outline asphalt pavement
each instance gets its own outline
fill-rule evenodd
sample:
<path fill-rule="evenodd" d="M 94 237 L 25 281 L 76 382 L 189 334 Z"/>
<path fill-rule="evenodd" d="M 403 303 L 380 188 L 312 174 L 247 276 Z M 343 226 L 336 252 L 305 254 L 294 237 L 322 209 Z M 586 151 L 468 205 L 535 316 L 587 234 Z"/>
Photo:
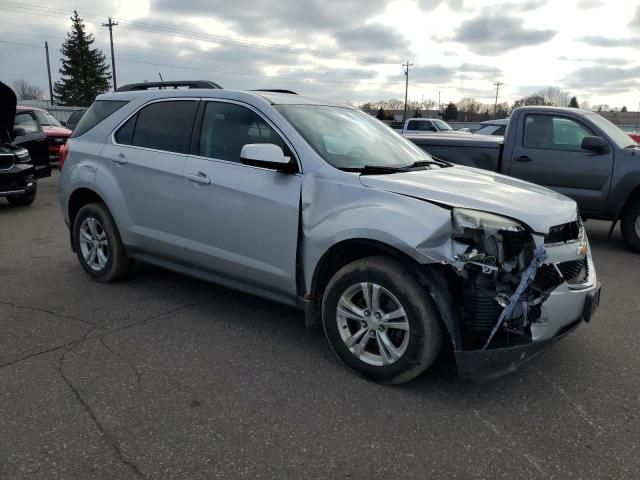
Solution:
<path fill-rule="evenodd" d="M 59 210 L 55 177 L 42 181 L 35 205 L 16 209 L 0 198 L 0 479 L 316 479 L 640 479 L 640 256 L 626 251 L 618 231 L 607 241 L 608 223 L 587 222 L 597 272 L 603 285 L 601 307 L 591 323 L 583 325 L 533 363 L 514 374 L 481 385 L 458 380 L 451 360 L 445 357 L 417 381 L 398 387 L 379 386 L 350 373 L 335 359 L 321 333 L 306 331 L 301 311 L 145 265 L 138 265 L 127 279 L 115 284 L 98 284 L 84 274 L 68 245 L 68 233 Z"/>

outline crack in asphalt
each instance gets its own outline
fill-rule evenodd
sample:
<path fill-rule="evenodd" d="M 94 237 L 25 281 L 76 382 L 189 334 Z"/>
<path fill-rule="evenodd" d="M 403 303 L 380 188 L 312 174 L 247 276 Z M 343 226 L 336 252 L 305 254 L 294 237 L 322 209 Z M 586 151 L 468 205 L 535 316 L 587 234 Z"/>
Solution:
<path fill-rule="evenodd" d="M 109 347 L 104 338 L 104 334 L 98 337 L 101 343 L 105 349 L 118 358 L 123 362 L 128 365 L 131 370 L 134 374 L 136 379 L 136 383 L 139 385 L 141 382 L 141 377 L 139 372 L 135 365 L 127 358 L 123 355 Z"/>
<path fill-rule="evenodd" d="M 49 353 L 55 352 L 61 349 L 74 347 L 79 344 L 87 340 L 91 340 L 101 336 L 119 332 L 131 328 L 144 325 L 150 322 L 155 321 L 172 316 L 172 315 L 202 302 L 192 302 L 161 313 L 149 316 L 126 325 L 105 331 L 98 335 L 88 337 L 88 334 L 97 329 L 100 325 L 91 324 L 92 326 L 81 337 L 47 349 L 28 354 L 23 357 L 0 364 L 0 369 L 11 366 L 30 359 L 36 357 Z"/>
<path fill-rule="evenodd" d="M 66 355 L 81 342 L 69 348 L 62 354 L 58 363 L 58 370 L 61 378 L 73 393 L 80 404 L 103 437 L 107 439 L 119 460 L 125 465 L 139 478 L 145 479 L 146 477 L 137 465 L 125 455 L 118 441 L 111 433 L 106 430 L 87 401 L 84 398 L 65 373 L 63 365 Z M 86 340 L 91 330 L 89 330 L 82 341 Z"/>
<path fill-rule="evenodd" d="M 29 306 L 16 304 L 11 302 L 5 301 L 0 300 L 0 305 L 3 305 L 18 309 L 25 310 L 35 311 L 48 314 L 55 317 L 65 319 L 72 320 L 84 323 L 90 325 L 95 325 L 95 324 L 87 320 L 77 317 L 69 315 L 62 314 L 49 310 L 38 307 Z"/>

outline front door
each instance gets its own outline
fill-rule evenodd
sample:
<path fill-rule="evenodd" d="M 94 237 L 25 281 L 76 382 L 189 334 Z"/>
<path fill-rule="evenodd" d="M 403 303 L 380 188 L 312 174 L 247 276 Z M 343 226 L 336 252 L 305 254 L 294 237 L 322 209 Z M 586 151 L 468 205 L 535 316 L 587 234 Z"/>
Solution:
<path fill-rule="evenodd" d="M 243 165 L 240 161 L 240 151 L 245 144 L 270 143 L 281 146 L 287 155 L 293 155 L 283 138 L 260 114 L 246 106 L 225 101 L 207 101 L 204 107 L 200 127 L 200 133 L 184 168 L 184 223 L 186 252 L 189 263 L 232 281 L 237 281 L 292 298 L 296 295 L 296 258 L 301 180 L 300 174 L 283 173 L 270 169 Z"/>
<path fill-rule="evenodd" d="M 560 114 L 527 114 L 523 125 L 517 133 L 514 150 L 511 154 L 510 175 L 553 189 L 576 200 L 581 211 L 588 213 L 599 213 L 605 204 L 609 189 L 609 183 L 613 166 L 613 150 L 603 154 L 593 153 L 580 149 L 583 137 L 597 135 L 579 120 Z"/>

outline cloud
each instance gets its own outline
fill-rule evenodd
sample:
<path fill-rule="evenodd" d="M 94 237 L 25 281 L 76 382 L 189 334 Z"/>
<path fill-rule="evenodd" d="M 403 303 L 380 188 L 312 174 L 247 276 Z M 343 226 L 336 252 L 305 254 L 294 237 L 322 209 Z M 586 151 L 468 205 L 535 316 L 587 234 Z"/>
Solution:
<path fill-rule="evenodd" d="M 453 10 L 459 10 L 463 8 L 463 0 L 418 0 L 418 5 L 421 10 L 428 12 L 433 10 L 437 8 L 440 4 L 444 4 L 448 6 Z"/>
<path fill-rule="evenodd" d="M 373 54 L 378 56 L 391 54 L 398 55 L 405 54 L 409 49 L 409 43 L 396 29 L 380 24 L 370 24 L 336 32 L 334 36 L 339 47 L 347 50 L 356 54 L 361 53 Z"/>
<path fill-rule="evenodd" d="M 520 13 L 532 11 L 541 8 L 547 4 L 549 0 L 531 0 L 527 1 L 513 2 L 508 2 L 496 4 L 490 7 L 486 7 L 485 10 L 486 13 L 494 12 L 507 13 L 517 12 Z"/>
<path fill-rule="evenodd" d="M 472 78 L 491 79 L 503 76 L 503 73 L 501 69 L 492 66 L 469 63 L 463 63 L 457 66 L 451 67 L 435 64 L 418 66 L 412 69 L 410 74 L 411 82 L 417 83 L 434 84 L 444 84 L 459 79 L 467 80 Z"/>
<path fill-rule="evenodd" d="M 484 14 L 473 19 L 463 22 L 452 39 L 457 42 L 466 44 L 471 51 L 477 54 L 487 56 L 499 55 L 506 51 L 523 47 L 542 44 L 552 39 L 557 32 L 547 29 L 546 30 L 525 28 L 521 18 L 500 14 Z"/>
<path fill-rule="evenodd" d="M 630 21 L 629 25 L 632 29 L 634 28 L 640 31 L 640 6 L 636 7 L 636 11 L 635 15 L 631 21 Z"/>
<path fill-rule="evenodd" d="M 353 26 L 355 18 L 360 23 L 383 12 L 387 4 L 387 0 L 368 0 L 365 8 L 360 0 L 344 0 L 337 4 L 329 5 L 323 0 L 254 0 L 250 2 L 222 0 L 194 0 L 177 2 L 173 0 L 157 0 L 153 6 L 156 12 L 168 12 L 181 15 L 190 15 L 198 17 L 214 17 L 235 27 L 245 36 L 252 36 L 268 34 L 275 37 L 287 38 L 282 34 L 294 32 L 301 38 L 308 36 L 309 32 L 329 32 L 346 29 Z"/>
<path fill-rule="evenodd" d="M 627 68 L 595 66 L 593 67 L 584 67 L 576 70 L 564 77 L 563 82 L 566 87 L 576 89 L 587 89 L 594 92 L 621 93 L 631 90 L 640 86 L 638 79 L 640 76 L 640 67 Z"/>
<path fill-rule="evenodd" d="M 580 9 L 586 10 L 587 9 L 591 9 L 605 6 L 604 2 L 600 0 L 582 0 L 577 3 L 577 7 Z"/>
<path fill-rule="evenodd" d="M 590 46 L 607 48 L 614 47 L 618 47 L 637 46 L 639 41 L 637 38 L 614 38 L 597 35 L 589 35 L 578 38 L 580 39 L 577 40 Z"/>
<path fill-rule="evenodd" d="M 556 58 L 561 61 L 576 62 L 587 62 L 596 64 L 600 65 L 617 66 L 623 66 L 628 65 L 633 62 L 628 58 L 608 57 L 586 58 L 574 57 L 560 56 Z"/>

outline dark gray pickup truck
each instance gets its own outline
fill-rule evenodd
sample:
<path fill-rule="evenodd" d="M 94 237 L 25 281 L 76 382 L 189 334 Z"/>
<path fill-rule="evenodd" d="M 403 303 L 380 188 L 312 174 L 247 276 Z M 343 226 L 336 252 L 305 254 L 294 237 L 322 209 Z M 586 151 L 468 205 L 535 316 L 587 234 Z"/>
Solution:
<path fill-rule="evenodd" d="M 505 174 L 547 187 L 574 199 L 578 204 L 582 217 L 613 221 L 611 232 L 620 219 L 623 238 L 629 247 L 640 254 L 640 146 L 623 131 L 596 113 L 569 108 L 547 107 L 521 107 L 513 111 L 504 137 L 473 135 L 412 135 L 406 137 L 432 155 L 453 163 L 476 167 Z"/>

